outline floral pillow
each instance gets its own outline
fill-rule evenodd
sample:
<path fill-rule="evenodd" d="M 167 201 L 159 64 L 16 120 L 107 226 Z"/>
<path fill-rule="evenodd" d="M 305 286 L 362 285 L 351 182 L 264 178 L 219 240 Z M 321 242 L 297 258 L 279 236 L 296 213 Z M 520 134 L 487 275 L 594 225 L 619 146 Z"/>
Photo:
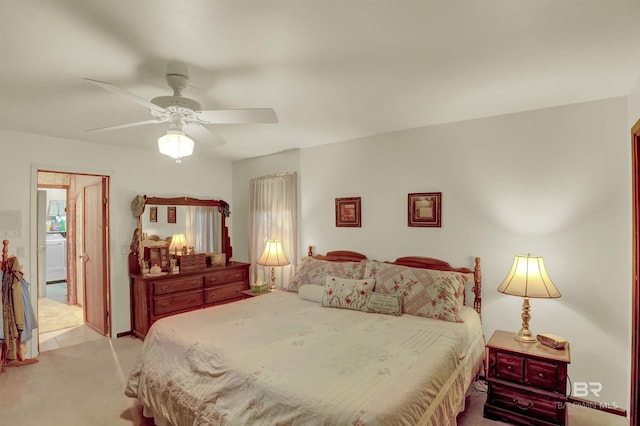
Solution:
<path fill-rule="evenodd" d="M 363 310 L 364 312 L 388 314 L 398 316 L 402 316 L 403 296 L 399 294 L 393 295 L 373 292 L 369 291 L 366 295 L 366 301 Z"/>
<path fill-rule="evenodd" d="M 327 276 L 321 306 L 357 310 L 363 310 L 368 300 L 367 294 L 375 289 L 375 280 L 369 279 L 350 279 L 332 276 Z"/>
<path fill-rule="evenodd" d="M 365 272 L 365 277 L 375 278 L 376 282 L 375 292 L 403 296 L 403 313 L 454 322 L 463 322 L 459 314 L 464 298 L 464 285 L 467 279 L 467 274 L 455 272 L 431 270 L 388 264 L 376 261 L 367 261 Z"/>
<path fill-rule="evenodd" d="M 297 292 L 302 285 L 311 284 L 325 286 L 327 275 L 352 279 L 362 279 L 364 272 L 364 261 L 356 262 L 335 262 L 317 259 L 310 257 L 304 257 L 301 262 L 290 285 L 285 289 L 288 291 Z"/>

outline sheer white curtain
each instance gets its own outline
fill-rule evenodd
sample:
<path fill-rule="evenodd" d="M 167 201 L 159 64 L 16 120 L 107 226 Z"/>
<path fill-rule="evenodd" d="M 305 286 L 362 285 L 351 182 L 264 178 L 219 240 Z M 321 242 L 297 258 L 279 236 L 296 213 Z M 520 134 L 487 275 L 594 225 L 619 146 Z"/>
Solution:
<path fill-rule="evenodd" d="M 281 240 L 284 252 L 291 264 L 283 267 L 276 267 L 276 284 L 278 288 L 287 287 L 292 279 L 297 263 L 298 256 L 297 248 L 297 172 L 255 178 L 250 181 L 249 223 L 249 254 L 251 263 L 250 274 L 250 282 L 253 283 L 260 276 L 265 282 L 269 282 L 271 268 L 257 265 L 256 261 L 262 253 L 267 240 Z"/>
<path fill-rule="evenodd" d="M 186 238 L 196 253 L 202 253 L 219 252 L 221 251 L 219 234 L 220 232 L 220 214 L 216 207 L 190 206 L 186 206 Z"/>

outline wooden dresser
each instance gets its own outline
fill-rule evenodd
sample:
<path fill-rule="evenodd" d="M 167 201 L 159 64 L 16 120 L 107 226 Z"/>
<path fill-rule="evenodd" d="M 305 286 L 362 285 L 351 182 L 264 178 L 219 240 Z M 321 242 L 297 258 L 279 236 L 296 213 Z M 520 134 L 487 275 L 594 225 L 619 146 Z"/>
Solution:
<path fill-rule="evenodd" d="M 169 273 L 157 276 L 130 274 L 131 308 L 131 314 L 132 334 L 137 337 L 144 338 L 152 324 L 158 319 L 179 313 L 186 312 L 202 308 L 241 300 L 245 297 L 242 292 L 249 289 L 248 276 L 249 264 L 237 262 L 230 262 L 226 266 L 210 267 L 193 271 L 177 273 Z"/>
<path fill-rule="evenodd" d="M 570 362 L 570 353 L 569 346 L 562 350 L 553 349 L 537 343 L 520 343 L 513 338 L 515 333 L 503 331 L 496 331 L 487 344 L 488 352 L 487 380 L 488 384 L 487 400 L 484 409 L 484 416 L 491 419 L 504 421 L 515 424 L 538 425 L 566 425 L 567 383 L 567 367 Z"/>

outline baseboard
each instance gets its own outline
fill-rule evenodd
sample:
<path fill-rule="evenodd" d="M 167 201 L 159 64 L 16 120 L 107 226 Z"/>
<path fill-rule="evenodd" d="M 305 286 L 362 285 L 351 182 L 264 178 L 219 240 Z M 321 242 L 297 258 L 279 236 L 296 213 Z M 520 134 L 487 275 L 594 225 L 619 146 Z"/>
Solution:
<path fill-rule="evenodd" d="M 128 331 L 117 333 L 117 338 L 123 337 L 128 335 L 132 335 L 132 333 L 130 330 Z"/>
<path fill-rule="evenodd" d="M 627 410 L 609 405 L 605 403 L 601 403 L 587 400 L 570 396 L 567 399 L 567 403 L 579 405 L 581 407 L 594 409 L 621 416 L 626 418 L 627 414 Z"/>

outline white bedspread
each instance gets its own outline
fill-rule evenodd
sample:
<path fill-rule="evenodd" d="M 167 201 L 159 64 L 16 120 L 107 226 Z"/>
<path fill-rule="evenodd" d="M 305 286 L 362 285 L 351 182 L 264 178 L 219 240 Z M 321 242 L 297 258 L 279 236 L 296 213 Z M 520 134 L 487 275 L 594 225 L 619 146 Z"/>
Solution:
<path fill-rule="evenodd" d="M 412 425 L 419 423 L 439 425 L 454 422 L 466 388 L 485 352 L 479 316 L 469 307 L 462 312 L 465 323 L 454 323 L 407 315 L 399 317 L 333 308 L 324 308 L 315 302 L 300 300 L 296 293 L 276 292 L 242 301 L 165 318 L 154 324 L 146 337 L 141 355 L 127 382 L 125 394 L 139 399 L 158 424 L 189 425 Z"/>

